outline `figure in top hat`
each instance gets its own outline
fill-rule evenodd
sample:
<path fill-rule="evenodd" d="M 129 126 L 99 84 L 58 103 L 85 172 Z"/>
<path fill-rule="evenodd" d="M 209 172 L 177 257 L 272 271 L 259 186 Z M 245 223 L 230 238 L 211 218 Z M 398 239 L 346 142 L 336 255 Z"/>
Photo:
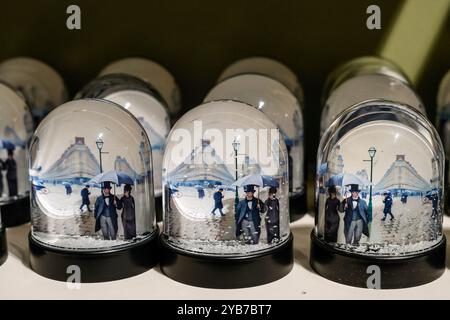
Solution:
<path fill-rule="evenodd" d="M 94 213 L 96 221 L 95 228 L 95 232 L 101 230 L 105 240 L 116 240 L 117 233 L 118 229 L 118 220 L 117 209 L 122 209 L 122 205 L 121 202 L 115 195 L 111 194 L 111 187 L 109 182 L 104 182 L 102 189 L 102 194 L 96 199 Z"/>
<path fill-rule="evenodd" d="M 345 212 L 344 219 L 344 232 L 347 245 L 359 246 L 362 235 L 363 234 L 369 237 L 369 230 L 368 225 L 371 221 L 371 217 L 369 215 L 367 206 L 366 201 L 359 196 L 360 191 L 357 184 L 351 184 L 350 187 L 351 196 L 343 200 L 340 207 L 340 212 Z"/>
<path fill-rule="evenodd" d="M 240 200 L 236 208 L 235 218 L 236 230 L 236 237 L 240 237 L 242 233 L 246 244 L 258 244 L 260 236 L 261 230 L 261 216 L 260 214 L 264 212 L 264 205 L 261 200 L 254 197 L 255 190 L 253 185 L 244 185 L 244 191 L 246 195 L 244 199 Z"/>

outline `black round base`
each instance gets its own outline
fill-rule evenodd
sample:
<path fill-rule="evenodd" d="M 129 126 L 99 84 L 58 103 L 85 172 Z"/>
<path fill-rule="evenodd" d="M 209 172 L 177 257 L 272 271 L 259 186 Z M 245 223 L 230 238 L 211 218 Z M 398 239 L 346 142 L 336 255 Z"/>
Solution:
<path fill-rule="evenodd" d="M 302 194 L 294 196 L 289 197 L 289 201 L 290 221 L 292 222 L 297 220 L 303 216 L 307 211 L 307 200 L 306 189 Z"/>
<path fill-rule="evenodd" d="M 331 247 L 318 238 L 313 231 L 311 234 L 311 240 L 310 263 L 313 269 L 320 275 L 328 279 L 339 283 L 362 288 L 392 289 L 405 288 L 422 285 L 430 282 L 440 277 L 445 270 L 446 241 L 445 236 L 440 243 L 433 248 L 424 252 L 409 256 L 397 257 L 369 257 L 345 252 Z"/>
<path fill-rule="evenodd" d="M 162 200 L 162 196 L 158 196 L 160 197 L 155 197 L 155 202 L 156 220 L 157 222 L 161 222 L 163 220 L 162 216 L 163 218 Z"/>
<path fill-rule="evenodd" d="M 13 227 L 26 223 L 30 222 L 30 201 L 29 197 L 24 197 L 8 203 L 1 206 L 1 215 L 2 221 L 6 228 Z"/>
<path fill-rule="evenodd" d="M 1 228 L 0 229 L 0 265 L 1 265 L 6 261 L 7 257 L 7 245 L 6 232 L 4 226 Z"/>
<path fill-rule="evenodd" d="M 45 277 L 61 281 L 66 281 L 73 273 L 73 267 L 69 268 L 69 266 L 75 266 L 79 267 L 80 273 L 80 282 L 84 283 L 101 282 L 117 280 L 137 275 L 146 271 L 156 265 L 158 261 L 158 237 L 159 231 L 157 228 L 149 239 L 143 240 L 133 245 L 123 248 L 111 249 L 103 251 L 76 252 L 63 250 L 50 247 L 35 239 L 29 233 L 30 259 L 30 264 L 32 269 L 37 273 Z"/>
<path fill-rule="evenodd" d="M 224 288 L 222 289 L 249 287 L 260 285 L 278 280 L 288 274 L 291 270 L 293 266 L 293 237 L 291 233 L 288 239 L 278 247 L 274 248 L 268 252 L 254 254 L 247 256 L 231 256 L 233 257 L 204 255 L 186 252 L 172 246 L 164 235 L 160 236 L 161 242 L 161 269 L 165 275 L 179 282 L 195 286 L 210 288 Z"/>

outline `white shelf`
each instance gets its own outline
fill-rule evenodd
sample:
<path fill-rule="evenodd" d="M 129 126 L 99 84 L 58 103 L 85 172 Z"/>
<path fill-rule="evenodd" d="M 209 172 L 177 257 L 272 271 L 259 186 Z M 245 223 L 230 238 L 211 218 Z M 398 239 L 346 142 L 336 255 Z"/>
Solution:
<path fill-rule="evenodd" d="M 94 284 L 81 284 L 81 288 L 77 290 L 70 290 L 65 283 L 47 279 L 35 273 L 29 268 L 28 257 L 28 240 L 29 224 L 7 230 L 9 255 L 7 261 L 0 268 L 0 299 L 154 299 L 292 299 L 444 299 L 450 299 L 450 273 L 448 269 L 442 277 L 432 283 L 414 288 L 394 290 L 374 290 L 355 288 L 335 283 L 321 277 L 312 271 L 309 265 L 309 251 L 310 233 L 313 226 L 313 217 L 306 214 L 303 218 L 291 224 L 291 228 L 294 235 L 295 264 L 291 273 L 282 279 L 266 285 L 242 289 L 225 290 L 198 288 L 178 283 L 164 276 L 157 267 L 142 274 L 134 277 L 118 281 Z M 450 220 L 446 217 L 444 223 L 444 230 L 448 238 L 450 234 Z M 449 254 L 447 249 L 447 262 Z"/>

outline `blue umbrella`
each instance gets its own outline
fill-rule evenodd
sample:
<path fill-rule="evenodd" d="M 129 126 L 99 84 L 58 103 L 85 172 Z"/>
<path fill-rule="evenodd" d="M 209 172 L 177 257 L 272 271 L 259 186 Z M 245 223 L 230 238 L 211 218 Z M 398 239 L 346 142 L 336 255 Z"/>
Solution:
<path fill-rule="evenodd" d="M 321 164 L 318 169 L 318 173 L 319 175 L 323 175 L 327 173 L 328 169 L 328 164 L 326 161 L 325 163 Z"/>
<path fill-rule="evenodd" d="M 13 150 L 15 150 L 15 146 L 12 142 L 8 140 L 4 140 L 0 139 L 0 149 Z"/>
<path fill-rule="evenodd" d="M 279 187 L 279 183 L 278 180 L 271 176 L 258 174 L 251 174 L 240 178 L 234 182 L 231 186 L 244 187 L 242 186 L 250 185 L 254 185 L 258 187 Z"/>
<path fill-rule="evenodd" d="M 341 173 L 330 178 L 328 181 L 327 185 L 330 186 L 334 185 L 335 186 L 344 186 L 348 185 L 355 184 L 362 186 L 367 186 L 371 184 L 369 181 L 363 178 L 353 174 L 349 173 Z"/>
<path fill-rule="evenodd" d="M 123 172 L 114 170 L 110 170 L 102 173 L 91 179 L 87 184 L 100 184 L 104 182 L 109 182 L 113 183 L 118 186 L 122 184 L 126 184 L 133 185 L 134 183 L 133 179 L 130 176 Z"/>

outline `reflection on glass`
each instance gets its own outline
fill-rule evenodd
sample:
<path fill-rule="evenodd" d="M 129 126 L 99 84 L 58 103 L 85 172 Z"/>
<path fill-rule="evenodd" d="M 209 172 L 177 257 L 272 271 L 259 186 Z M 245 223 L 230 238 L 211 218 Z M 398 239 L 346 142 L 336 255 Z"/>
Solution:
<path fill-rule="evenodd" d="M 206 96 L 205 101 L 211 101 L 219 99 L 231 99 L 244 102 L 254 106 L 268 116 L 278 127 L 283 137 L 287 147 L 289 160 L 288 163 L 290 193 L 293 196 L 304 193 L 304 145 L 303 116 L 297 99 L 286 87 L 279 82 L 268 77 L 256 74 L 242 74 L 227 79 L 216 85 Z"/>
<path fill-rule="evenodd" d="M 11 89 L 5 85 L 0 84 L 0 181 L 0 205 L 28 196 L 29 192 L 29 187 L 27 169 L 27 143 L 33 129 L 33 125 L 31 113 L 23 100 Z"/>

